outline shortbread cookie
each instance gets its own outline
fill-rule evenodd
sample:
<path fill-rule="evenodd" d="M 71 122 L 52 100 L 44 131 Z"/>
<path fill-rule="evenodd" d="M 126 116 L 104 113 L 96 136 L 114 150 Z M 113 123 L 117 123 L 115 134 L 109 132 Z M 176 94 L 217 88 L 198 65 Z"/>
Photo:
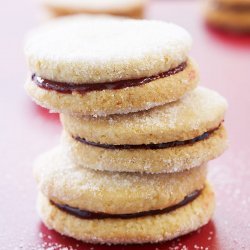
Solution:
<path fill-rule="evenodd" d="M 65 204 L 72 207 L 97 213 L 118 214 L 128 214 L 163 209 L 177 204 L 182 201 L 185 197 L 197 190 L 201 190 L 204 186 L 206 175 L 206 166 L 201 166 L 192 170 L 171 174 L 156 174 L 120 173 L 101 171 L 95 171 L 79 167 L 73 164 L 62 152 L 60 148 L 55 149 L 39 157 L 35 164 L 34 173 L 40 190 L 44 195 L 57 204 Z"/>
<path fill-rule="evenodd" d="M 83 167 L 98 170 L 116 171 L 123 172 L 167 173 L 171 173 L 190 169 L 201 165 L 210 160 L 214 159 L 219 156 L 224 152 L 228 145 L 226 132 L 224 127 L 222 124 L 220 127 L 211 133 L 205 133 L 204 138 L 194 143 L 191 142 L 181 146 L 175 146 L 163 147 L 159 149 L 151 148 L 146 149 L 142 147 L 138 149 L 108 149 L 100 147 L 91 146 L 84 143 L 74 140 L 71 136 L 66 133 L 63 136 L 64 152 L 77 164 Z"/>
<path fill-rule="evenodd" d="M 148 0 L 72 0 L 43 0 L 42 3 L 49 11 L 52 15 L 57 16 L 76 14 L 82 13 L 95 14 L 109 14 L 113 15 L 130 17 L 135 18 L 143 18 L 144 14 L 144 8 Z"/>
<path fill-rule="evenodd" d="M 38 205 L 39 212 L 42 219 L 49 228 L 54 229 L 60 233 L 84 241 L 93 243 L 120 244 L 157 242 L 169 240 L 193 231 L 207 223 L 210 219 L 214 210 L 214 194 L 209 185 L 207 185 L 196 198 L 184 205 L 172 210 L 171 212 L 161 213 L 157 215 L 150 215 L 132 218 L 128 219 L 118 218 L 92 219 L 84 219 L 75 215 L 73 215 L 51 203 L 45 196 L 41 195 L 39 196 Z"/>
<path fill-rule="evenodd" d="M 208 22 L 212 25 L 220 28 L 225 30 L 235 32 L 250 33 L 250 0 L 210 0 L 206 6 L 205 10 L 206 14 L 206 18 Z"/>
<path fill-rule="evenodd" d="M 111 114 L 134 112 L 147 109 L 177 100 L 197 85 L 198 77 L 197 68 L 193 61 L 188 58 L 188 54 L 191 44 L 191 39 L 188 33 L 176 25 L 159 21 L 133 20 L 99 17 L 80 16 L 60 18 L 33 32 L 27 41 L 25 51 L 31 74 L 26 84 L 26 89 L 29 94 L 38 104 L 58 112 L 98 116 L 103 116 Z"/>
<path fill-rule="evenodd" d="M 198 87 L 179 101 L 146 111 L 133 114 L 121 115 L 115 115 L 103 118 L 80 117 L 65 115 L 61 115 L 61 120 L 65 130 L 67 131 L 63 136 L 62 141 L 65 153 L 77 164 L 88 168 L 113 171 L 140 172 L 156 173 L 165 172 L 173 172 L 180 171 L 194 167 L 199 166 L 223 153 L 227 146 L 227 137 L 223 124 L 224 116 L 227 106 L 225 99 L 215 92 L 202 87 Z"/>

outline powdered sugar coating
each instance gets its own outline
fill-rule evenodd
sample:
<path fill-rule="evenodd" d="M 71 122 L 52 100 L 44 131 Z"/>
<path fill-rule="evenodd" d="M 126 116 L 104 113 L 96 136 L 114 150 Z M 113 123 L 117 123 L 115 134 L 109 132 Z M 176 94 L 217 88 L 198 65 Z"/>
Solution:
<path fill-rule="evenodd" d="M 65 154 L 69 156 L 75 164 L 87 168 L 99 170 L 126 172 L 160 173 L 168 173 L 179 172 L 199 166 L 221 155 L 228 146 L 228 142 L 226 132 L 223 124 L 221 127 L 210 135 L 208 139 L 182 146 L 154 150 L 156 149 L 122 149 L 124 150 L 107 149 L 90 146 L 75 140 L 69 135 L 67 133 L 63 133 L 61 144 Z"/>
<path fill-rule="evenodd" d="M 80 167 L 70 162 L 70 161 L 60 148 L 56 148 L 51 151 L 39 157 L 35 164 L 34 172 L 40 191 L 49 198 L 56 202 L 91 211 L 104 212 L 114 214 L 131 213 L 158 209 L 162 209 L 175 204 L 183 200 L 185 196 L 196 190 L 202 189 L 204 185 L 206 177 L 206 166 L 198 167 L 188 171 L 170 174 L 160 174 L 122 173 L 115 172 L 95 171 Z"/>
<path fill-rule="evenodd" d="M 170 213 L 154 216 L 149 216 L 133 219 L 112 219 L 90 220 L 79 219 L 60 210 L 51 204 L 47 198 L 41 194 L 39 195 L 38 204 L 39 214 L 46 225 L 64 235 L 70 236 L 76 239 L 91 243 L 112 244 L 153 243 L 169 240 L 188 233 L 197 229 L 208 222 L 211 217 L 214 210 L 215 203 L 214 194 L 209 184 L 207 183 L 200 196 L 190 203 Z M 185 250 L 188 248 L 171 248 L 170 246 L 169 250 Z M 100 249 L 98 245 L 89 250 Z M 125 249 L 125 247 L 117 246 L 117 249 Z M 160 250 L 153 245 L 151 249 Z M 128 248 L 135 248 L 133 246 Z M 191 249 L 197 249 L 196 247 Z M 204 248 L 198 248 L 204 250 Z"/>
<path fill-rule="evenodd" d="M 104 116 L 112 114 L 125 114 L 138 111 L 145 110 L 171 102 L 176 101 L 186 93 L 195 88 L 198 82 L 198 76 L 196 64 L 192 60 L 188 59 L 186 68 L 182 71 L 173 75 L 152 81 L 143 85 L 113 90 L 112 89 L 100 91 L 93 91 L 83 94 L 75 92 L 71 94 L 65 94 L 41 88 L 29 79 L 25 85 L 25 88 L 28 94 L 40 105 L 58 112 L 81 115 Z"/>
<path fill-rule="evenodd" d="M 187 55 L 191 45 L 191 37 L 184 29 L 174 24 L 160 21 L 137 20 L 133 20 L 117 18 L 108 18 L 104 16 L 92 17 L 84 15 L 77 15 L 73 17 L 59 18 L 39 28 L 31 33 L 26 42 L 25 51 L 29 66 L 31 71 L 44 78 L 52 80 L 73 83 L 94 83 L 107 82 L 151 76 L 168 70 L 179 65 L 187 59 Z"/>
<path fill-rule="evenodd" d="M 138 144 L 161 143 L 169 142 L 179 140 L 183 140 L 192 139 L 203 134 L 203 133 L 215 128 L 223 121 L 225 112 L 227 107 L 227 103 L 225 99 L 216 92 L 203 87 L 199 87 L 188 93 L 180 100 L 163 106 L 154 108 L 149 110 L 125 115 L 115 115 L 104 117 L 95 118 L 87 117 L 79 117 L 62 114 L 61 117 L 62 123 L 66 131 L 75 136 L 79 136 L 89 141 L 110 144 Z"/>

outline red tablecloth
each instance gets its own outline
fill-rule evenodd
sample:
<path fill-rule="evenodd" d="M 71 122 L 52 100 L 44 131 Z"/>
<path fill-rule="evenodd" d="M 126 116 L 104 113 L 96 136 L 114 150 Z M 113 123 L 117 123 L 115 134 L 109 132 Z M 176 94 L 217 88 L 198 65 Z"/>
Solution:
<path fill-rule="evenodd" d="M 0 163 L 0 249 L 47 249 L 51 246 L 55 249 L 62 249 L 66 246 L 70 249 L 102 250 L 111 249 L 155 249 L 235 249 L 250 249 L 250 149 L 249 145 L 250 137 L 249 129 L 250 125 L 250 38 L 244 37 L 238 38 L 222 34 L 207 28 L 203 23 L 201 9 L 198 1 L 154 1 L 149 5 L 147 17 L 156 19 L 169 20 L 183 26 L 189 30 L 194 40 L 192 55 L 197 61 L 200 67 L 201 79 L 201 85 L 207 86 L 218 91 L 227 98 L 230 105 L 225 121 L 229 134 L 231 145 L 227 152 L 220 158 L 210 163 L 210 172 L 209 177 L 214 185 L 217 196 L 217 208 L 212 221 L 197 232 L 168 243 L 154 245 L 121 247 L 95 246 L 81 243 L 60 235 L 53 231 L 47 230 L 37 216 L 35 204 L 37 190 L 32 175 L 32 162 L 37 155 L 58 143 L 61 127 L 57 115 L 51 114 L 33 104 L 25 94 L 23 88 L 24 81 L 27 73 L 22 52 L 22 39 L 27 30 L 38 23 L 39 9 L 29 0 L 11 2 L 7 0 L 1 4 L 0 26 L 1 38 L 0 46 L 1 58 L 0 124 L 1 128 Z"/>

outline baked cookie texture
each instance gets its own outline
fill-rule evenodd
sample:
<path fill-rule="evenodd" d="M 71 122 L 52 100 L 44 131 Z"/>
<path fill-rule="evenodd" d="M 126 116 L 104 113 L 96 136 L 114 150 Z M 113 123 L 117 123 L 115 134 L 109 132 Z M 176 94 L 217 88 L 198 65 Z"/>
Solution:
<path fill-rule="evenodd" d="M 25 52 L 30 71 L 42 79 L 75 85 L 90 84 L 98 84 L 103 86 L 108 83 L 114 83 L 118 81 L 141 79 L 154 76 L 173 70 L 183 64 L 186 66 L 180 71 L 165 77 L 159 77 L 139 86 L 127 87 L 119 89 L 108 89 L 100 91 L 90 91 L 83 94 L 76 91 L 67 94 L 43 88 L 34 83 L 31 77 L 27 80 L 25 88 L 31 97 L 40 105 L 58 112 L 97 116 L 102 116 L 119 113 L 129 113 L 147 109 L 177 100 L 197 85 L 198 79 L 198 72 L 196 64 L 187 56 L 191 46 L 191 38 L 185 30 L 176 25 L 159 21 L 131 20 L 101 16 L 95 17 L 76 15 L 77 16 L 60 18 L 45 25 L 31 33 L 26 42 Z"/>
<path fill-rule="evenodd" d="M 151 243 L 169 240 L 193 231 L 206 224 L 210 219 L 214 210 L 214 194 L 210 186 L 206 181 L 207 169 L 207 162 L 219 156 L 227 148 L 227 137 L 224 125 L 224 118 L 227 107 L 226 100 L 215 92 L 201 87 L 196 88 L 199 76 L 196 64 L 188 55 L 191 45 L 191 38 L 185 30 L 173 24 L 156 21 L 142 21 L 102 16 L 76 15 L 72 17 L 59 18 L 32 32 L 24 48 L 31 75 L 24 86 L 32 99 L 40 105 L 61 113 L 60 117 L 64 128 L 60 145 L 37 158 L 34 168 L 34 174 L 39 190 L 38 208 L 42 221 L 50 228 L 62 234 L 91 243 L 112 244 Z M 68 0 L 51 0 L 49 4 L 60 7 L 67 9 Z M 74 0 L 70 3 L 78 7 L 79 0 Z M 90 0 L 91 4 L 98 2 Z"/>
<path fill-rule="evenodd" d="M 103 16 L 75 15 L 77 16 L 65 17 L 56 19 L 30 32 L 25 45 L 25 53 L 30 70 L 43 78 L 60 82 L 64 82 L 78 84 L 87 83 L 91 84 L 109 82 L 147 77 L 159 74 L 177 66 L 187 60 L 188 55 L 191 45 L 191 38 L 187 31 L 177 25 L 160 21 L 137 20 L 114 18 Z"/>
<path fill-rule="evenodd" d="M 76 164 L 82 167 L 99 170 L 113 171 L 124 172 L 122 171 L 131 172 L 160 173 L 168 173 L 177 172 L 193 168 L 201 165 L 221 155 L 228 146 L 227 134 L 223 125 L 206 139 L 193 143 L 182 146 L 171 147 L 163 149 L 116 149 L 108 149 L 87 145 L 77 141 L 70 135 L 65 132 L 62 137 L 62 142 L 64 154 L 68 156 Z"/>
<path fill-rule="evenodd" d="M 204 163 L 217 157 L 224 152 L 227 146 L 227 137 L 226 132 L 222 124 L 227 106 L 226 100 L 215 92 L 201 87 L 199 87 L 187 94 L 181 99 L 175 102 L 151 109 L 147 111 L 124 115 L 116 115 L 105 117 L 96 117 L 72 116 L 61 113 L 61 120 L 66 132 L 62 135 L 62 144 L 65 152 L 77 165 L 98 170 L 157 173 L 163 173 L 176 172 L 202 165 Z M 171 146 L 166 148 L 154 149 L 130 149 L 126 149 L 104 148 L 108 145 L 112 146 L 121 145 L 141 145 L 158 144 L 179 141 L 191 140 L 204 134 L 212 130 L 215 130 L 205 139 L 179 146 Z M 83 138 L 87 143 L 81 142 L 76 138 Z M 89 142 L 99 143 L 95 146 L 87 144 Z"/>
<path fill-rule="evenodd" d="M 214 26 L 227 31 L 241 33 L 250 33 L 250 0 L 243 0 L 239 1 L 235 0 L 210 0 L 206 5 L 205 9 L 205 13 L 206 17 L 208 23 Z"/>
<path fill-rule="evenodd" d="M 112 244 L 153 243 L 169 240 L 194 231 L 208 222 L 212 216 L 215 204 L 214 194 L 208 183 L 200 195 L 195 200 L 188 204 L 169 213 L 153 216 L 149 216 L 133 219 L 106 219 L 92 220 L 80 219 L 62 211 L 50 203 L 48 199 L 42 195 L 39 196 L 38 205 L 39 214 L 44 222 L 50 229 L 54 229 L 64 235 L 70 236 L 76 239 L 91 243 Z"/>
<path fill-rule="evenodd" d="M 216 92 L 203 87 L 198 87 L 178 101 L 142 112 L 133 113 L 125 115 L 116 115 L 105 117 L 100 117 L 96 118 L 80 116 L 73 116 L 61 114 L 61 121 L 65 130 L 75 137 L 80 137 L 92 142 L 117 145 L 124 144 L 137 144 L 164 143 L 174 141 L 182 141 L 195 138 L 212 129 L 216 128 L 222 123 L 227 107 L 227 103 L 225 99 Z"/>
<path fill-rule="evenodd" d="M 146 0 L 118 0 L 120 1 L 114 0 L 73 0 L 75 1 L 69 0 L 43 0 L 43 4 L 49 12 L 55 16 L 60 16 L 84 13 L 91 14 L 108 14 L 118 16 L 123 16 L 133 18 L 143 18 L 144 14 L 144 8 L 148 1 Z"/>
<path fill-rule="evenodd" d="M 184 197 L 196 190 L 201 190 L 204 185 L 206 177 L 206 167 L 202 166 L 191 170 L 172 174 L 157 174 L 153 175 L 149 174 L 131 173 L 120 173 L 88 170 L 88 169 L 79 167 L 71 162 L 62 152 L 60 148 L 55 149 L 39 157 L 35 164 L 34 174 L 38 183 L 39 189 L 44 195 L 59 204 L 66 204 L 70 206 L 94 212 L 113 214 L 120 214 L 135 213 L 152 210 L 162 209 L 176 204 L 183 200 Z"/>
<path fill-rule="evenodd" d="M 38 86 L 30 79 L 27 80 L 25 87 L 28 93 L 37 103 L 46 108 L 52 109 L 53 111 L 80 115 L 103 116 L 116 113 L 123 114 L 143 110 L 147 110 L 153 107 L 177 100 L 187 92 L 195 88 L 198 81 L 198 72 L 197 67 L 192 60 L 188 60 L 187 67 L 182 71 L 173 75 L 158 79 L 142 85 L 138 86 L 112 90 L 93 91 L 83 94 L 76 92 L 69 94 L 59 93 L 55 91 L 44 89 Z"/>

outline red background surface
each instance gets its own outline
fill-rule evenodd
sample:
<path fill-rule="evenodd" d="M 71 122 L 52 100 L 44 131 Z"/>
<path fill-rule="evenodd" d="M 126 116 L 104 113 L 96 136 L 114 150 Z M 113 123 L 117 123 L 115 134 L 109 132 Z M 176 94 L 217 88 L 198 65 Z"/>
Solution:
<path fill-rule="evenodd" d="M 71 249 L 101 250 L 132 249 L 156 250 L 175 249 L 250 249 L 250 149 L 249 145 L 250 137 L 249 129 L 250 123 L 250 100 L 249 96 L 250 86 L 250 37 L 233 37 L 207 28 L 203 23 L 201 9 L 198 1 L 155 1 L 150 4 L 147 13 L 147 18 L 170 20 L 187 28 L 193 36 L 194 40 L 192 55 L 197 61 L 200 67 L 201 79 L 201 84 L 216 90 L 226 97 L 230 105 L 225 121 L 228 129 L 231 145 L 227 152 L 220 158 L 211 162 L 209 178 L 214 185 L 217 196 L 217 207 L 213 220 L 199 231 L 167 243 L 142 246 L 95 246 L 78 242 L 46 229 L 37 216 L 35 204 L 37 190 L 32 175 L 32 162 L 37 155 L 58 143 L 61 130 L 57 115 L 51 114 L 33 104 L 24 92 L 23 86 L 27 72 L 22 52 L 22 40 L 27 30 L 41 22 L 40 16 L 42 12 L 35 4 L 27 0 L 13 2 L 7 0 L 1 4 L 0 15 L 0 35 L 1 69 L 0 80 L 1 87 L 0 96 L 1 125 L 0 155 L 0 249 L 48 249 L 52 246 L 56 249 L 62 249 L 67 246 Z"/>

